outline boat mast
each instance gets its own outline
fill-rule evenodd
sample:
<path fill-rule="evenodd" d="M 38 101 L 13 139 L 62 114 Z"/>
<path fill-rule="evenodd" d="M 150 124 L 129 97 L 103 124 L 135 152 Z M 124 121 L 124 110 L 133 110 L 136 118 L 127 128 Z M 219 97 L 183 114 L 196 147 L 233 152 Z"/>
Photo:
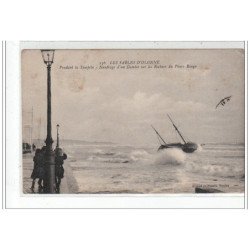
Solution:
<path fill-rule="evenodd" d="M 178 133 L 185 144 L 186 144 L 186 142 L 182 135 L 176 126 L 173 122 L 170 116 L 167 114 L 172 124 Z"/>
<path fill-rule="evenodd" d="M 163 141 L 166 146 L 167 144 L 158 132 L 152 125 L 151 126 L 154 130 L 160 139 Z"/>

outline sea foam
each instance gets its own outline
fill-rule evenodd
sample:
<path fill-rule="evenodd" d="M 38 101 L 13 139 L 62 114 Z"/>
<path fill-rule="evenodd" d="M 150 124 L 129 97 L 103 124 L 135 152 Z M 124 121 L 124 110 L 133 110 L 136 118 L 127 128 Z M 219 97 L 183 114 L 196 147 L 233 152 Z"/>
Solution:
<path fill-rule="evenodd" d="M 179 165 L 184 164 L 185 160 L 186 160 L 186 156 L 184 152 L 180 149 L 174 148 L 171 148 L 167 149 L 157 152 L 154 157 L 154 161 L 156 164 L 163 165 L 168 164 Z"/>

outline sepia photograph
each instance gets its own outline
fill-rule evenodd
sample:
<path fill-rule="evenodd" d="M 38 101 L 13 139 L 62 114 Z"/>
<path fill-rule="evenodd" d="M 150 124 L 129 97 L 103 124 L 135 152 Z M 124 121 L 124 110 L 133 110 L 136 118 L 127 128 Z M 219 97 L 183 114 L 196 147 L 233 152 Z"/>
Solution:
<path fill-rule="evenodd" d="M 180 194 L 244 193 L 245 187 L 245 50 L 240 48 L 225 48 L 137 49 L 47 49 L 22 49 L 21 57 L 22 146 L 22 191 L 23 195 L 58 194 Z"/>
<path fill-rule="evenodd" d="M 249 249 L 249 170 L 249 96 L 248 73 L 249 9 L 247 1 L 165 1 L 114 1 L 52 1 L 46 0 L 33 2 L 12 0 L 2 2 L 0 20 L 2 40 L 0 53 L 3 58 L 0 62 L 2 75 L 1 102 L 2 121 L 1 125 L 2 139 L 0 154 L 2 164 L 0 183 L 1 201 L 0 226 L 3 248 L 19 249 L 44 248 L 63 250 L 83 248 L 94 250 L 125 250 L 136 249 L 149 250 L 178 249 L 209 250 L 216 248 L 228 250 Z"/>

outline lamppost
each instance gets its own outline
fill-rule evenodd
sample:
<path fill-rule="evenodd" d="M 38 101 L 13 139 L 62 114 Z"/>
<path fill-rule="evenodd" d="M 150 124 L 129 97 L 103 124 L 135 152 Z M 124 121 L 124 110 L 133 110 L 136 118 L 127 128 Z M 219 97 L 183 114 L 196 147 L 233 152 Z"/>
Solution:
<path fill-rule="evenodd" d="M 55 193 L 55 153 L 53 152 L 52 145 L 53 144 L 51 124 L 51 66 L 53 62 L 54 58 L 54 50 L 41 50 L 43 60 L 47 67 L 47 137 L 45 141 L 46 145 L 45 160 L 45 170 L 44 189 L 45 193 Z"/>
<path fill-rule="evenodd" d="M 59 124 L 57 124 L 57 143 L 56 148 L 59 148 Z"/>

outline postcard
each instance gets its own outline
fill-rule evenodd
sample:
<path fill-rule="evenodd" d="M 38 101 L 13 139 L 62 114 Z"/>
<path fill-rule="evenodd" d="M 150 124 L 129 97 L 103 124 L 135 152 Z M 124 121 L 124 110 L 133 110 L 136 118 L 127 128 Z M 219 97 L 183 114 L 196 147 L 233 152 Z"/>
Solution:
<path fill-rule="evenodd" d="M 147 199 L 158 198 L 167 200 L 176 198 L 180 199 L 202 197 L 208 201 L 220 197 L 224 198 L 236 197 L 242 206 L 245 196 L 245 55 L 244 42 L 220 42 L 216 43 L 202 42 L 141 43 L 131 42 L 82 43 L 64 42 L 22 42 L 20 48 L 21 139 L 19 147 L 21 153 L 20 192 L 22 199 L 28 198 L 30 203 L 38 197 L 61 198 L 78 197 L 124 199 L 142 198 Z M 134 206 L 129 203 L 131 207 L 150 207 L 155 205 L 142 204 Z M 175 207 L 187 207 L 178 203 Z M 196 201 L 189 206 L 195 207 Z M 113 207 L 124 207 L 120 204 Z"/>

